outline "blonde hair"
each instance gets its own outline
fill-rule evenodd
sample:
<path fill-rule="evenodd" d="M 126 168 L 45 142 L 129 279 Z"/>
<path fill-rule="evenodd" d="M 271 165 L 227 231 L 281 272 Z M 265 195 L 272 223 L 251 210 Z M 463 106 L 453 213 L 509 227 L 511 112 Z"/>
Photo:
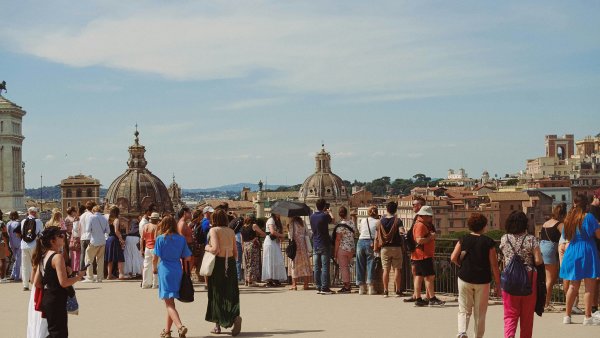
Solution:
<path fill-rule="evenodd" d="M 52 214 L 51 218 L 45 225 L 45 227 L 55 226 L 56 227 L 61 227 L 62 214 L 60 210 L 56 208 L 52 210 Z"/>

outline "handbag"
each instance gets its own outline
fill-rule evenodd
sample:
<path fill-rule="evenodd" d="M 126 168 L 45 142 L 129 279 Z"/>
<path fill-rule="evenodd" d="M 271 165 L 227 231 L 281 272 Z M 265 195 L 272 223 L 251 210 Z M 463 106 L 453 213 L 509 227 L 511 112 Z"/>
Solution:
<path fill-rule="evenodd" d="M 382 263 L 381 258 L 378 253 L 375 252 L 374 255 L 373 261 L 374 267 L 374 271 L 381 271 L 382 269 Z M 367 216 L 367 226 L 372 243 L 371 246 L 372 250 L 374 247 L 374 241 L 371 230 L 370 229 L 368 218 Z"/>
<path fill-rule="evenodd" d="M 80 237 L 71 237 L 69 243 L 69 250 L 72 251 L 80 252 L 81 250 L 81 244 Z"/>
<path fill-rule="evenodd" d="M 203 276 L 207 276 L 205 277 L 211 276 L 214 268 L 216 256 L 212 253 L 207 251 L 205 251 L 200 270 L 200 275 Z"/>
<path fill-rule="evenodd" d="M 67 297 L 66 307 L 67 311 L 68 314 L 77 315 L 78 315 L 79 305 L 76 296 L 74 295 L 74 296 L 70 297 L 72 296 Z"/>
<path fill-rule="evenodd" d="M 294 239 L 294 235 L 295 225 L 292 221 L 292 230 L 291 237 L 289 241 L 289 243 L 285 251 L 286 251 L 286 256 L 290 258 L 292 260 L 294 260 L 296 256 L 297 246 L 296 242 Z"/>
<path fill-rule="evenodd" d="M 190 264 L 188 261 L 186 265 L 187 269 L 186 268 L 183 272 L 181 281 L 180 285 L 179 296 L 178 300 L 185 303 L 189 303 L 194 301 L 194 289 L 192 281 L 190 275 Z"/>

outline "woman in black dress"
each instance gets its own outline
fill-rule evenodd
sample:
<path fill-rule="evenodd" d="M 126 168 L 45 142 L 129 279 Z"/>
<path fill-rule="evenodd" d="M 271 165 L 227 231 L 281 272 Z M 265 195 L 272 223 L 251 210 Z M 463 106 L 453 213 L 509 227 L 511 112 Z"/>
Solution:
<path fill-rule="evenodd" d="M 43 288 L 43 294 L 41 306 L 42 310 L 46 317 L 48 325 L 49 338 L 68 338 L 67 313 L 66 305 L 68 294 L 67 288 L 80 281 L 85 274 L 85 270 L 79 272 L 74 276 L 69 278 L 68 276 L 71 272 L 70 267 L 67 267 L 61 251 L 64 246 L 65 238 L 65 231 L 57 227 L 49 227 L 40 234 L 37 240 L 37 244 L 33 256 L 33 265 L 39 267 L 34 277 L 34 283 L 37 288 Z"/>
<path fill-rule="evenodd" d="M 125 258 L 124 254 L 125 242 L 125 234 L 127 233 L 126 226 L 121 224 L 119 219 L 120 213 L 119 208 L 115 206 L 110 209 L 109 218 L 109 223 L 110 231 L 109 236 L 106 242 L 105 253 L 105 264 L 107 268 L 108 275 L 107 279 L 111 280 L 117 277 L 121 280 L 127 279 L 124 274 L 124 266 Z M 118 269 L 118 273 L 114 273 L 115 267 Z"/>

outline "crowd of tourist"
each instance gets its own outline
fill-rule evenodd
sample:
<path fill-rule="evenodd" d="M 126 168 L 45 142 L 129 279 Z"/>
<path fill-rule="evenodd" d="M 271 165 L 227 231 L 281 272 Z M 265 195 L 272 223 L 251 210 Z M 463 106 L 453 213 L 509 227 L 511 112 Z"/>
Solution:
<path fill-rule="evenodd" d="M 357 224 L 355 215 L 342 206 L 334 216 L 323 198 L 316 203 L 317 211 L 308 217 L 308 225 L 302 217 L 289 217 L 284 225 L 281 215 L 274 214 L 268 219 L 264 231 L 254 216 L 240 217 L 229 211 L 226 204 L 194 211 L 184 206 L 176 215 L 159 213 L 154 205 L 149 206 L 143 215 L 131 221 L 124 219 L 116 205 L 105 209 L 91 201 L 80 208 L 69 207 L 65 218 L 57 209 L 45 225 L 39 220 L 36 207 L 29 208 L 27 217 L 20 221 L 18 213 L 10 212 L 8 224 L 0 223 L 0 282 L 21 281 L 24 291 L 31 291 L 30 308 L 45 312 L 45 320 L 30 312 L 28 330 L 52 337 L 68 337 L 66 303 L 69 288 L 78 281 L 100 283 L 105 279 L 125 280 L 139 277 L 141 289 L 158 289 L 159 296 L 166 304 L 167 320 L 160 337 L 171 337 L 173 324 L 179 337 L 186 337 L 187 329 L 181 321 L 173 300 L 179 298 L 183 273 L 193 274 L 209 293 L 205 320 L 216 324 L 212 333 L 221 333 L 222 328 L 232 328 L 232 334 L 237 335 L 241 329 L 239 285 L 277 287 L 290 280 L 289 290 L 297 291 L 299 282 L 308 291 L 311 276 L 318 294 L 352 293 L 350 264 L 355 256 L 357 294 L 405 297 L 402 278 L 409 258 L 414 292 L 403 300 L 416 306 L 443 306 L 445 302 L 436 297 L 434 257 L 437 233 L 433 223 L 434 211 L 422 197 L 413 199 L 414 220 L 409 228 L 396 216 L 398 205 L 389 201 L 382 217 L 376 205 L 368 208 L 368 215 Z M 600 276 L 600 226 L 600 189 L 589 204 L 585 196 L 576 196 L 570 211 L 563 202 L 555 206 L 551 218 L 542 227 L 538 238 L 529 232 L 529 219 L 522 211 L 513 211 L 507 219 L 499 246 L 484 233 L 489 222 L 483 214 L 473 213 L 467 221 L 470 233 L 459 240 L 450 259 L 458 266 L 458 338 L 466 338 L 471 315 L 474 319 L 474 337 L 484 337 L 488 301 L 493 292 L 502 298 L 504 309 L 504 336 L 514 337 L 518 326 L 522 337 L 532 337 L 534 313 L 557 310 L 550 304 L 555 283 L 560 276 L 566 296 L 564 324 L 571 324 L 571 315 L 578 312 L 579 290 L 583 283 L 584 325 L 600 325 L 598 280 Z M 341 288 L 336 292 L 332 290 L 330 269 L 333 265 L 341 277 Z M 200 275 L 204 261 L 213 260 L 212 273 Z M 293 255 L 281 248 L 286 237 L 294 245 Z M 43 288 L 43 297 L 37 295 Z"/>

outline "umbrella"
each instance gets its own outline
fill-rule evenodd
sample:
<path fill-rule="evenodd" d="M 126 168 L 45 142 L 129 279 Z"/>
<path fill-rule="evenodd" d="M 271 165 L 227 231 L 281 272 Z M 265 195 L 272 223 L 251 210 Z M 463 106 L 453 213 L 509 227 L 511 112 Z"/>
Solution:
<path fill-rule="evenodd" d="M 312 214 L 312 210 L 305 204 L 300 202 L 282 201 L 276 201 L 271 208 L 271 213 L 286 217 L 301 216 L 309 216 Z"/>

